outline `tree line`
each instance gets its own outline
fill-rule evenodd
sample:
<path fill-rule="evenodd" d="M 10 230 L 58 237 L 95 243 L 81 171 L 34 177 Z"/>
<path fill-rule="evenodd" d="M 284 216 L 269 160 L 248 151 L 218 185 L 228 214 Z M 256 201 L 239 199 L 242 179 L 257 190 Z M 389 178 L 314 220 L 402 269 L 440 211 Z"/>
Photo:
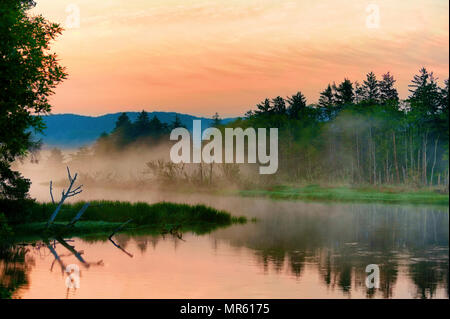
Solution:
<path fill-rule="evenodd" d="M 122 113 L 118 118 L 113 129 L 109 134 L 105 132 L 99 137 L 93 147 L 94 153 L 101 154 L 112 150 L 117 151 L 123 150 L 128 146 L 137 143 L 142 143 L 153 144 L 163 140 L 163 138 L 168 138 L 171 130 L 176 127 L 184 127 L 178 115 L 176 115 L 174 121 L 169 124 L 161 122 L 155 114 L 150 120 L 148 113 L 144 110 L 139 113 L 139 114 L 136 120 L 132 122 L 126 113 Z"/>
<path fill-rule="evenodd" d="M 373 72 L 368 73 L 363 83 L 353 82 L 346 78 L 341 84 L 330 83 L 321 93 L 317 104 L 308 104 L 306 98 L 300 91 L 286 98 L 279 96 L 272 99 L 267 98 L 246 113 L 246 117 L 231 124 L 232 127 L 279 127 L 279 178 L 297 181 L 307 181 L 344 182 L 362 184 L 410 184 L 418 186 L 445 185 L 448 191 L 448 145 L 449 136 L 448 99 L 449 83 L 447 78 L 441 88 L 433 73 L 422 67 L 409 86 L 409 97 L 405 100 L 399 100 L 394 78 L 388 71 L 379 81 Z"/>

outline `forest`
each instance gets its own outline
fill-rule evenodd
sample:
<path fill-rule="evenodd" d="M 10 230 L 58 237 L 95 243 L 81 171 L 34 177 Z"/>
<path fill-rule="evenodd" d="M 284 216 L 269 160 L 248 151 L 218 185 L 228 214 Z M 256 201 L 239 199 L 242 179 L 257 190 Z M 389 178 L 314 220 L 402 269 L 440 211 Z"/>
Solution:
<path fill-rule="evenodd" d="M 401 185 L 416 188 L 432 186 L 448 193 L 448 142 L 449 138 L 448 109 L 448 80 L 444 81 L 444 86 L 440 86 L 432 73 L 422 67 L 409 86 L 410 95 L 404 100 L 399 99 L 394 78 L 389 72 L 382 75 L 380 81 L 372 71 L 361 84 L 345 79 L 341 84 L 330 83 L 320 95 L 319 103 L 309 104 L 301 92 L 285 98 L 280 96 L 260 102 L 243 117 L 222 126 L 217 112 L 213 117 L 213 126 L 223 130 L 227 127 L 274 127 L 279 129 L 279 168 L 275 176 L 257 176 L 257 165 L 231 164 L 174 164 L 166 159 L 147 161 L 146 166 L 160 182 L 177 184 L 184 180 L 199 185 L 219 184 L 228 180 L 238 181 L 239 185 L 278 184 L 287 183 L 341 185 Z M 133 124 L 125 113 L 120 116 L 113 131 L 101 135 L 92 147 L 80 149 L 72 155 L 69 163 L 88 162 L 106 156 L 120 158 L 127 152 L 140 151 L 162 145 L 167 157 L 169 150 L 169 134 L 171 129 L 182 126 L 177 116 L 170 125 L 163 123 L 155 116 L 151 120 L 143 110 Z M 64 161 L 61 151 L 54 149 L 49 159 L 51 167 Z"/>

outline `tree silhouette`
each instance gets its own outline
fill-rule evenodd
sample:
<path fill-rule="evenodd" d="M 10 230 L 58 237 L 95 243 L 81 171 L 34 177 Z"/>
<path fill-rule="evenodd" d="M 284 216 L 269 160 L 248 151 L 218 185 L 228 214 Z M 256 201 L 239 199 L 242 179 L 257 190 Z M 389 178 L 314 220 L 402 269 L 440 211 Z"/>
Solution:
<path fill-rule="evenodd" d="M 182 128 L 186 128 L 186 127 L 181 121 L 177 113 L 175 116 L 175 117 L 174 121 L 169 125 L 169 127 L 171 130 L 179 127 Z"/>
<path fill-rule="evenodd" d="M 0 1 L 1 18 L 0 29 L 0 128 L 0 198 L 19 199 L 26 198 L 30 183 L 17 172 L 11 169 L 11 164 L 16 158 L 26 155 L 28 150 L 37 144 L 32 138 L 32 132 L 43 132 L 44 126 L 41 115 L 49 113 L 51 109 L 48 98 L 53 93 L 53 89 L 66 77 L 65 69 L 59 65 L 56 54 L 49 52 L 50 44 L 63 30 L 59 25 L 48 21 L 40 15 L 27 15 L 28 11 L 36 4 L 30 0 L 21 0 L 17 1 Z"/>
<path fill-rule="evenodd" d="M 288 109 L 287 111 L 290 118 L 299 119 L 303 114 L 306 109 L 306 98 L 300 91 L 293 95 L 292 96 L 287 98 L 288 104 Z"/>
<path fill-rule="evenodd" d="M 335 84 L 333 84 L 333 88 L 335 92 L 334 96 L 336 101 L 336 104 L 340 106 L 347 104 L 351 104 L 353 102 L 354 96 L 353 90 L 353 86 L 352 82 L 348 79 L 344 79 L 344 80 L 337 88 Z"/>
<path fill-rule="evenodd" d="M 118 118 L 115 124 L 115 126 L 114 130 L 116 131 L 126 127 L 127 128 L 131 126 L 131 122 L 127 114 L 124 111 Z"/>
<path fill-rule="evenodd" d="M 387 73 L 382 75 L 383 79 L 379 82 L 380 100 L 381 103 L 385 103 L 389 101 L 391 101 L 398 102 L 399 100 L 397 89 L 393 86 L 396 81 L 393 76 L 392 77 L 388 71 Z"/>
<path fill-rule="evenodd" d="M 433 72 L 430 73 L 423 67 L 418 75 L 415 75 L 412 81 L 412 84 L 409 85 L 410 89 L 409 88 L 410 93 L 409 100 L 410 101 L 412 110 L 429 115 L 435 114 L 438 110 L 439 106 L 440 93 Z"/>
<path fill-rule="evenodd" d="M 366 79 L 363 83 L 363 92 L 364 100 L 365 100 L 371 103 L 378 103 L 380 95 L 379 89 L 378 82 L 374 73 L 372 72 L 371 72 L 367 74 Z"/>
<path fill-rule="evenodd" d="M 155 138 L 159 138 L 163 135 L 168 133 L 168 126 L 160 121 L 156 115 L 151 119 L 151 120 L 149 123 L 149 128 L 150 136 L 151 136 Z"/>
<path fill-rule="evenodd" d="M 272 100 L 273 106 L 273 111 L 277 114 L 285 114 L 286 112 L 286 104 L 284 99 L 280 96 L 278 96 Z"/>
<path fill-rule="evenodd" d="M 213 122 L 211 126 L 217 128 L 221 123 L 221 119 L 218 113 L 216 112 L 213 116 L 212 118 Z"/>
<path fill-rule="evenodd" d="M 140 112 L 136 120 L 133 124 L 134 138 L 138 138 L 143 137 L 150 136 L 152 132 L 151 131 L 150 122 L 149 117 L 147 112 L 143 110 L 144 111 Z"/>
<path fill-rule="evenodd" d="M 333 90 L 330 84 L 328 84 L 327 88 L 323 91 L 320 94 L 319 100 L 318 103 L 320 107 L 326 108 L 330 108 L 334 106 L 335 104 L 335 102 Z"/>
<path fill-rule="evenodd" d="M 265 100 L 260 103 L 256 105 L 257 109 L 256 111 L 255 109 L 255 113 L 258 114 L 270 113 L 273 112 L 273 108 L 272 107 L 271 102 L 267 97 Z"/>
<path fill-rule="evenodd" d="M 354 101 L 355 103 L 359 103 L 364 100 L 365 95 L 364 88 L 362 85 L 360 85 L 358 81 L 355 81 L 354 86 L 355 84 L 354 93 Z"/>

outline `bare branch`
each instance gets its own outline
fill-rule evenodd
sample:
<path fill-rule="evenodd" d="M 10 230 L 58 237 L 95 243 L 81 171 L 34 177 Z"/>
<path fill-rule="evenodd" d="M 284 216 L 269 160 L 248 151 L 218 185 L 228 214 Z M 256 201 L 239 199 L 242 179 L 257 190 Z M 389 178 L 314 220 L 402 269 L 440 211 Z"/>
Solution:
<path fill-rule="evenodd" d="M 78 175 L 76 172 L 73 178 L 72 178 L 69 167 L 67 167 L 67 170 L 69 182 L 69 186 L 66 192 L 63 188 L 60 201 L 58 205 L 50 217 L 47 223 L 47 229 L 55 219 L 61 208 L 64 202 L 68 197 L 72 197 L 77 195 L 81 193 L 82 192 L 81 185 L 72 190 L 74 184 Z M 52 198 L 53 204 L 54 202 L 53 196 L 52 193 L 52 181 L 50 184 L 50 191 Z M 82 207 L 82 213 L 80 209 L 80 211 L 77 215 L 81 213 L 82 215 L 87 207 L 84 209 L 84 211 Z M 80 214 L 80 216 L 78 218 L 82 216 Z"/>
<path fill-rule="evenodd" d="M 55 204 L 54 198 L 52 192 L 52 181 L 50 181 L 50 192 L 52 203 Z"/>
<path fill-rule="evenodd" d="M 70 227 L 70 226 L 74 226 L 76 222 L 80 219 L 89 206 L 90 205 L 89 201 L 88 203 L 85 203 L 82 208 L 81 208 L 77 214 L 67 226 Z"/>
<path fill-rule="evenodd" d="M 75 192 L 79 190 L 79 188 L 80 190 L 83 185 L 81 183 L 81 185 L 77 187 L 77 188 L 72 191 L 73 192 Z"/>

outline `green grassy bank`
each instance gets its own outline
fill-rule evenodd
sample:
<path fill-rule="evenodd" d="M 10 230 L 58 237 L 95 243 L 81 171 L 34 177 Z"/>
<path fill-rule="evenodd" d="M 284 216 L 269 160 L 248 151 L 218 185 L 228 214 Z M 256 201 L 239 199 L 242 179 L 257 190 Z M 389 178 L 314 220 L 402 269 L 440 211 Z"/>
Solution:
<path fill-rule="evenodd" d="M 358 202 L 396 203 L 407 204 L 422 204 L 445 205 L 449 205 L 449 195 L 430 190 L 414 190 L 398 188 L 390 188 L 360 187 L 356 188 L 348 187 L 324 187 L 317 185 L 312 185 L 300 187 L 294 186 L 281 185 L 265 189 L 260 189 L 239 191 L 239 195 L 249 197 L 266 197 L 276 199 L 314 201 Z"/>
<path fill-rule="evenodd" d="M 51 228 L 59 234 L 66 236 L 87 236 L 95 234 L 109 234 L 126 221 L 131 220 L 121 232 L 134 232 L 144 230 L 156 233 L 175 226 L 180 227 L 180 231 L 191 231 L 197 233 L 205 233 L 220 227 L 224 227 L 236 223 L 246 223 L 246 217 L 236 217 L 224 211 L 220 211 L 203 205 L 197 205 L 177 204 L 165 202 L 150 204 L 140 202 L 136 203 L 113 201 L 93 201 L 80 220 L 72 227 L 66 226 L 72 219 L 84 204 L 84 202 L 79 202 L 72 204 L 64 204 Z M 33 238 L 47 233 L 46 224 L 49 217 L 57 205 L 50 203 L 33 203 L 31 210 L 23 223 L 10 224 L 13 234 L 13 238 Z"/>

